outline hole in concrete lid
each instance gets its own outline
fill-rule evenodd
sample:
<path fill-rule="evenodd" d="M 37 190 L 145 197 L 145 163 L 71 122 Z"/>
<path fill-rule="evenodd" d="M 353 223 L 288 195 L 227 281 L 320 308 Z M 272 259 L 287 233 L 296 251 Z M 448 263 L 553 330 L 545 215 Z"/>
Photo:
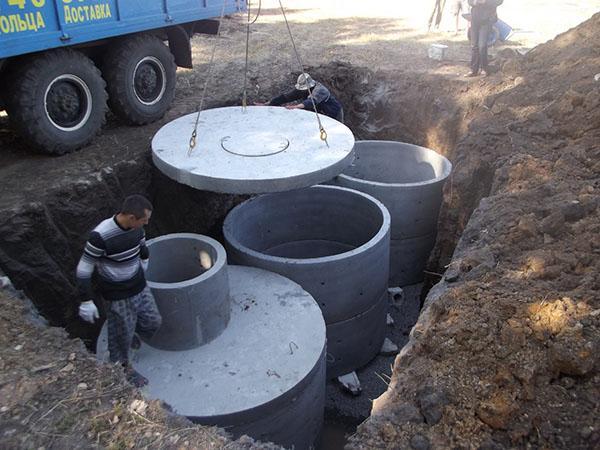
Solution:
<path fill-rule="evenodd" d="M 195 278 L 207 272 L 215 265 L 218 256 L 216 249 L 206 242 L 202 242 L 195 239 L 183 237 L 162 241 L 149 242 L 150 259 L 149 266 L 146 274 L 146 278 L 149 282 L 160 283 L 175 283 L 187 281 Z"/>

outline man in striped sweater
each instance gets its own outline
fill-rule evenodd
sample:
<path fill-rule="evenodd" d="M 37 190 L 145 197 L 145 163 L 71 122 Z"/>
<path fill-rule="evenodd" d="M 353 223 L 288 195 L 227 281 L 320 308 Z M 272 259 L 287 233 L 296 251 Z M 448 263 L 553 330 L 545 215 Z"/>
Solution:
<path fill-rule="evenodd" d="M 135 385 L 140 387 L 148 383 L 147 379 L 135 371 L 129 363 L 129 351 L 136 333 L 150 337 L 157 331 L 161 324 L 161 317 L 151 292 L 147 286 L 144 273 L 148 263 L 149 252 L 145 242 L 144 225 L 148 224 L 152 211 L 152 204 L 142 195 L 131 195 L 125 199 L 120 211 L 114 216 L 103 221 L 91 232 L 82 256 L 77 267 L 76 276 L 83 301 L 79 308 L 79 314 L 82 319 L 92 323 L 99 318 L 98 310 L 93 301 L 92 274 L 96 269 L 99 292 L 107 304 L 108 347 L 111 361 L 122 363 L 129 380 Z"/>

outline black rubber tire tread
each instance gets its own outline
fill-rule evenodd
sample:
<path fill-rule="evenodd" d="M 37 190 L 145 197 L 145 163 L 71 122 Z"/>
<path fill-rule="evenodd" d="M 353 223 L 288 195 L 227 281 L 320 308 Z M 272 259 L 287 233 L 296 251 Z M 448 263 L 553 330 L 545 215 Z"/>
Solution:
<path fill-rule="evenodd" d="M 90 59 L 80 52 L 69 49 L 58 49 L 49 51 L 24 59 L 10 71 L 8 78 L 10 89 L 6 96 L 6 107 L 11 124 L 27 142 L 37 149 L 49 154 L 60 155 L 77 150 L 91 141 L 105 123 L 108 108 L 106 86 L 99 70 Z M 92 101 L 92 108 L 90 116 L 83 127 L 74 131 L 66 131 L 56 128 L 47 117 L 44 101 L 45 91 L 50 82 L 62 74 L 74 74 L 85 82 L 90 90 Z"/>
<path fill-rule="evenodd" d="M 108 51 L 103 59 L 102 69 L 103 75 L 107 82 L 109 97 L 109 105 L 113 113 L 129 124 L 136 125 L 144 125 L 162 118 L 170 106 L 175 95 L 176 75 L 176 67 L 173 55 L 165 44 L 155 36 L 145 34 L 125 39 Z M 148 106 L 139 102 L 130 83 L 135 67 L 140 60 L 147 56 L 153 56 L 160 60 L 166 72 L 166 89 L 161 100 L 154 105 Z"/>

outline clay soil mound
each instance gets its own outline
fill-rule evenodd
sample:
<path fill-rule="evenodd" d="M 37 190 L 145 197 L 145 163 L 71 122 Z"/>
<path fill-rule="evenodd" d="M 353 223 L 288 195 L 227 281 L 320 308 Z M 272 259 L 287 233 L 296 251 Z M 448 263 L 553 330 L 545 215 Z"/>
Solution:
<path fill-rule="evenodd" d="M 570 449 L 597 448 L 600 444 L 600 160 L 600 81 L 593 78 L 600 70 L 600 14 L 523 56 L 507 53 L 499 61 L 501 72 L 476 86 L 482 95 L 452 158 L 456 167 L 441 222 L 443 226 L 437 250 L 441 270 L 451 261 L 441 282 L 429 293 L 425 307 L 407 345 L 396 360 L 389 390 L 374 403 L 373 414 L 352 439 L 350 448 L 559 448 Z M 485 175 L 487 190 L 473 187 L 483 182 L 476 175 Z M 460 239 L 451 259 L 450 253 L 460 235 Z"/>

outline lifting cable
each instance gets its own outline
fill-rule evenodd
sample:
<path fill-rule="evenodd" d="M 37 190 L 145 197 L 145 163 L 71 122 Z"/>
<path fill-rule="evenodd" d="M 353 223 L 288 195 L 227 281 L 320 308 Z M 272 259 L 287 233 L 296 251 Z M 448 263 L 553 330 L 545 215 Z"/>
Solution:
<path fill-rule="evenodd" d="M 251 14 L 251 0 L 247 0 L 247 5 L 248 15 L 246 29 L 246 40 L 245 61 L 244 80 L 243 91 L 242 108 L 245 113 L 247 106 L 247 81 L 248 69 L 249 51 L 249 47 L 250 25 L 254 25 L 260 16 L 262 4 L 262 0 L 259 0 L 258 10 L 255 17 L 252 21 L 250 20 Z"/>
<path fill-rule="evenodd" d="M 288 31 L 295 55 L 300 68 L 302 74 L 306 73 L 304 72 L 304 66 L 302 62 L 295 43 L 288 20 L 287 19 L 281 0 L 278 0 L 283 17 Z M 320 133 L 320 139 L 329 147 L 327 139 L 327 133 L 322 124 L 320 119 L 312 93 L 312 88 L 307 84 L 309 94 L 313 107 L 318 124 Z"/>
<path fill-rule="evenodd" d="M 215 41 L 209 62 L 209 67 L 196 117 L 194 128 L 189 142 L 188 155 L 190 157 L 197 143 L 197 131 L 200 117 L 204 104 L 208 84 L 211 79 L 212 72 L 214 65 L 214 58 L 217 46 L 221 37 L 221 27 L 227 0 L 223 0 L 219 23 Z M 249 45 L 250 25 L 255 24 L 260 15 L 263 0 L 259 0 L 259 4 L 256 16 L 252 21 L 250 20 L 251 14 L 250 0 L 247 1 L 248 17 L 246 27 L 246 40 L 245 63 L 242 108 L 246 112 L 247 104 L 247 83 L 249 52 Z M 292 45 L 294 53 L 302 74 L 306 72 L 295 43 L 289 23 L 281 0 L 278 0 L 280 7 Z M 327 139 L 327 133 L 323 126 L 317 110 L 311 87 L 307 85 L 308 91 L 318 124 L 320 135 L 320 139 L 329 147 Z"/>
<path fill-rule="evenodd" d="M 196 146 L 197 140 L 197 130 L 201 112 L 203 108 L 206 93 L 208 84 L 211 78 L 212 71 L 214 64 L 214 58 L 221 35 L 221 28 L 224 16 L 224 13 L 227 0 L 223 0 L 223 2 L 216 36 L 209 63 L 209 67 L 207 77 L 206 77 L 200 102 L 198 109 L 194 127 L 189 143 L 188 156 L 190 156 Z"/>

